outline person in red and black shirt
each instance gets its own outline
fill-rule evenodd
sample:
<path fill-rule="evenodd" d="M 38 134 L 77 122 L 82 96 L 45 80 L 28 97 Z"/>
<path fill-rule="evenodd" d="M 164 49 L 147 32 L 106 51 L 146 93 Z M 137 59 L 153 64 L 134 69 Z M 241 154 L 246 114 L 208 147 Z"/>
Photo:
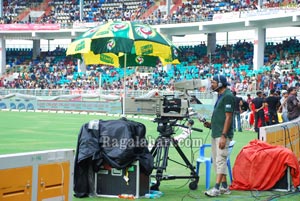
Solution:
<path fill-rule="evenodd" d="M 261 121 L 261 126 L 266 126 L 265 118 L 264 116 L 264 112 L 265 102 L 262 96 L 264 96 L 263 95 L 262 91 L 259 91 L 256 93 L 257 97 L 256 97 L 252 100 L 251 105 L 253 104 L 255 106 L 254 115 L 254 129 L 258 134 L 259 132 L 258 122 Z"/>
<path fill-rule="evenodd" d="M 265 99 L 265 102 L 268 107 L 269 124 L 270 125 L 274 124 L 278 124 L 279 123 L 278 119 L 277 110 L 280 105 L 280 97 L 275 95 L 275 89 L 271 89 L 270 91 L 270 95 Z"/>

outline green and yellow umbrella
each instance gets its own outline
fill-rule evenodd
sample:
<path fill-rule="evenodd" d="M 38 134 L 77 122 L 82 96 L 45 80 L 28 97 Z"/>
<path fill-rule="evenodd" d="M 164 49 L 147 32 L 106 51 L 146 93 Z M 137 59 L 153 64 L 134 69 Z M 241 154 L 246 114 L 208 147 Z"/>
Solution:
<path fill-rule="evenodd" d="M 67 50 L 67 55 L 72 55 L 83 59 L 86 65 L 93 64 L 103 64 L 118 67 L 124 67 L 124 73 L 127 66 L 155 66 L 159 59 L 163 65 L 170 64 L 179 64 L 178 56 L 179 50 L 173 43 L 164 36 L 148 25 L 127 21 L 112 21 L 90 29 L 70 44 Z"/>
<path fill-rule="evenodd" d="M 95 55 L 94 53 L 90 51 L 90 52 L 86 54 L 83 54 L 79 57 L 83 58 L 84 61 L 86 65 L 96 64 L 100 64 L 105 65 L 117 67 L 125 67 L 125 57 L 124 53 L 119 53 L 121 54 L 117 55 L 113 53 L 104 53 Z M 127 54 L 126 65 L 126 67 L 135 67 L 139 66 L 154 67 L 159 62 L 161 62 L 163 66 L 167 65 L 168 64 L 178 64 L 180 63 L 178 59 L 171 60 L 169 59 L 164 59 L 160 57 L 154 56 L 142 56 L 134 54 Z"/>
<path fill-rule="evenodd" d="M 154 29 L 148 25 L 125 21 L 121 21 L 117 22 L 112 22 L 99 26 L 96 30 L 92 37 L 92 42 L 90 47 L 92 51 L 96 54 L 104 53 L 108 53 L 108 52 L 117 54 L 121 52 L 129 54 L 143 55 L 154 56 L 159 56 L 165 59 L 168 59 L 172 57 L 177 57 L 178 49 L 165 37 L 159 33 Z"/>
<path fill-rule="evenodd" d="M 119 56 L 120 58 L 120 53 L 129 55 L 148 56 L 157 56 L 164 64 L 173 63 L 179 63 L 178 56 L 179 49 L 169 40 L 150 26 L 134 22 L 124 21 L 118 21 L 116 22 L 109 22 L 93 28 L 83 34 L 70 44 L 67 50 L 67 55 L 75 55 L 80 58 L 84 58 L 86 64 L 99 64 L 106 63 L 107 58 L 115 61 Z M 113 66 L 118 67 L 116 62 L 114 61 Z M 113 54 L 106 54 L 111 53 Z"/>

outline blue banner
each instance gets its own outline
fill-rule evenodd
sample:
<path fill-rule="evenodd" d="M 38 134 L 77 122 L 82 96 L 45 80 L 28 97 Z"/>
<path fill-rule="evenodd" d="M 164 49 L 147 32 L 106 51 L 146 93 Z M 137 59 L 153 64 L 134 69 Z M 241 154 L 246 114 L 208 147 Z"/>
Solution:
<path fill-rule="evenodd" d="M 37 108 L 36 100 L 31 100 L 27 99 L 17 98 L 13 97 L 13 98 L 4 99 L 0 99 L 0 109 L 11 109 L 28 110 L 36 110 Z"/>

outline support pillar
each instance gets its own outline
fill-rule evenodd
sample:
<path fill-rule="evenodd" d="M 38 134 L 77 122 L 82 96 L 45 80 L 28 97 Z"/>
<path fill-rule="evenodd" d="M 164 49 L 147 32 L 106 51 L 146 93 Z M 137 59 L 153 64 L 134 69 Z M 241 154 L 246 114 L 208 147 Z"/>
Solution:
<path fill-rule="evenodd" d="M 258 10 L 261 10 L 263 6 L 263 1 L 262 0 L 258 0 L 258 2 L 257 6 Z"/>
<path fill-rule="evenodd" d="M 226 45 L 230 44 L 229 43 L 229 32 L 226 32 Z"/>
<path fill-rule="evenodd" d="M 4 9 L 3 4 L 3 0 L 0 0 L 0 7 L 1 5 L 0 12 L 0 16 L 2 19 L 3 15 L 3 7 Z"/>
<path fill-rule="evenodd" d="M 41 51 L 40 46 L 40 40 L 38 40 L 34 39 L 33 42 L 33 51 L 32 49 L 33 53 L 33 59 L 38 58 L 36 57 L 40 56 Z"/>
<path fill-rule="evenodd" d="M 208 33 L 207 36 L 207 55 L 211 55 L 211 54 L 215 53 L 216 47 L 216 33 Z"/>
<path fill-rule="evenodd" d="M 84 3 L 83 0 L 80 0 L 79 3 L 79 9 L 80 13 L 79 11 L 80 17 L 80 22 L 84 21 L 83 20 L 83 7 Z"/>
<path fill-rule="evenodd" d="M 172 65 L 173 64 L 166 64 L 163 68 L 163 70 L 167 71 L 171 69 Z M 170 34 L 166 34 L 168 33 L 164 34 L 163 35 L 171 41 L 173 41 L 173 36 Z M 160 32 L 160 30 L 157 31 Z"/>
<path fill-rule="evenodd" d="M 266 37 L 266 29 L 264 28 L 259 28 L 259 27 L 255 29 L 254 34 L 254 45 L 253 62 L 253 70 L 257 70 L 263 66 L 264 64 L 264 52 Z"/>
<path fill-rule="evenodd" d="M 80 59 L 77 60 L 78 72 L 81 72 L 86 73 L 86 67 L 85 62 L 80 60 Z"/>
<path fill-rule="evenodd" d="M 0 38 L 0 76 L 4 74 L 6 69 L 6 42 L 4 38 Z"/>
<path fill-rule="evenodd" d="M 48 43 L 47 46 L 48 44 L 47 51 L 50 52 L 51 47 L 50 49 L 51 44 L 50 43 L 50 39 L 47 40 Z"/>
<path fill-rule="evenodd" d="M 167 15 L 171 15 L 170 11 L 171 9 L 171 0 L 166 0 L 166 13 Z"/>

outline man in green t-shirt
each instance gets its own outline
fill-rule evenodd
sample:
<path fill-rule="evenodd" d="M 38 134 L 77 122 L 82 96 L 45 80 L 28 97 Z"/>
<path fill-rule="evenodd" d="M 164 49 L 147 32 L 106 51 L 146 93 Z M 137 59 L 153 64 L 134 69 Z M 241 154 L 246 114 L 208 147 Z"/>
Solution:
<path fill-rule="evenodd" d="M 232 124 L 234 108 L 235 108 L 235 99 L 232 93 L 228 87 L 227 89 L 228 83 L 226 77 L 222 75 L 215 75 L 211 81 L 211 89 L 218 93 L 218 98 L 214 106 L 214 110 L 212 115 L 211 122 L 204 122 L 204 126 L 211 129 L 212 145 L 212 160 L 216 173 L 216 182 L 215 186 L 211 189 L 205 192 L 205 195 L 213 197 L 218 196 L 222 194 L 229 194 L 231 193 L 228 186 L 226 177 L 227 173 L 227 164 L 228 148 L 229 144 L 233 137 L 233 129 Z"/>

